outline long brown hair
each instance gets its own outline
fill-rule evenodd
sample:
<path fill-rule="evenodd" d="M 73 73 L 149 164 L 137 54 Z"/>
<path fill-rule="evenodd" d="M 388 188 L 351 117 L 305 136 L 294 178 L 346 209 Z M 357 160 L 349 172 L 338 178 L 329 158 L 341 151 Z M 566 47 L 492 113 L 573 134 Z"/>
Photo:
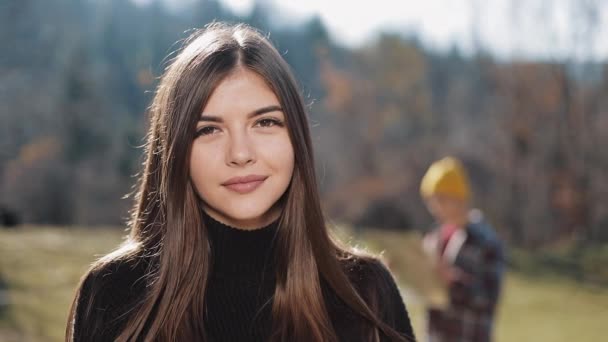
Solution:
<path fill-rule="evenodd" d="M 129 224 L 130 235 L 121 248 L 96 262 L 90 271 L 99 270 L 112 261 L 142 259 L 151 260 L 146 276 L 148 289 L 131 313 L 127 324 L 118 337 L 119 341 L 151 340 L 168 341 L 182 340 L 187 341 L 199 340 L 205 336 L 202 316 L 210 264 L 210 249 L 207 232 L 200 213 L 200 202 L 189 176 L 189 157 L 197 119 L 216 86 L 236 68 L 243 67 L 258 73 L 275 93 L 285 114 L 295 158 L 292 180 L 282 199 L 283 209 L 278 223 L 276 286 L 272 307 L 272 341 L 337 341 L 323 298 L 320 282 L 322 278 L 344 302 L 363 317 L 369 326 L 370 339 L 377 340 L 380 330 L 395 340 L 404 340 L 396 332 L 377 317 L 375 303 L 366 303 L 352 285 L 344 270 L 344 260 L 366 259 L 348 252 L 329 236 L 323 216 L 318 195 L 310 134 L 304 104 L 289 66 L 266 38 L 254 29 L 242 24 L 233 26 L 214 22 L 186 39 L 184 46 L 163 74 L 150 110 L 150 123 L 145 150 L 146 159 L 135 194 L 135 203 Z M 70 341 L 74 338 L 70 321 L 65 340 Z M 74 299 L 70 315 L 73 322 L 78 298 Z"/>

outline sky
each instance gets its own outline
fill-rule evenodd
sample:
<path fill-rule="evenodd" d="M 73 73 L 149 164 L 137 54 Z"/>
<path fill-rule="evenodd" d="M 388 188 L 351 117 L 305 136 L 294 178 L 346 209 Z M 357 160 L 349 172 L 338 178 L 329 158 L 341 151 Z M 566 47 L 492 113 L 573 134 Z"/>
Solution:
<path fill-rule="evenodd" d="M 335 40 L 347 46 L 356 47 L 370 40 L 381 31 L 400 32 L 406 34 L 416 33 L 427 46 L 439 49 L 448 49 L 455 45 L 466 53 L 482 47 L 500 58 L 565 58 L 603 60 L 608 59 L 608 0 L 392 0 L 355 1 L 343 0 L 256 0 L 274 5 L 281 23 L 300 22 L 316 14 L 320 17 Z M 239 14 L 246 15 L 252 8 L 254 0 L 219 0 L 225 5 Z M 586 13 L 580 12 L 580 3 L 597 3 L 600 10 L 596 13 L 596 26 L 589 26 Z M 173 6 L 179 6 L 195 0 L 163 0 Z M 138 2 L 145 2 L 150 0 L 132 0 Z"/>

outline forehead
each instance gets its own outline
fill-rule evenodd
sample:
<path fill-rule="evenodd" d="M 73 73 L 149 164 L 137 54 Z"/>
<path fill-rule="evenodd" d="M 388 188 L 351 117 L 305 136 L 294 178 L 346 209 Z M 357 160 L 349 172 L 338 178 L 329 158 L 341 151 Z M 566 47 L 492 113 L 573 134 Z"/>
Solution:
<path fill-rule="evenodd" d="M 238 68 L 223 79 L 214 90 L 202 111 L 204 115 L 222 116 L 245 115 L 260 108 L 272 105 L 279 105 L 279 100 L 273 91 L 262 77 L 256 73 L 246 68 Z"/>

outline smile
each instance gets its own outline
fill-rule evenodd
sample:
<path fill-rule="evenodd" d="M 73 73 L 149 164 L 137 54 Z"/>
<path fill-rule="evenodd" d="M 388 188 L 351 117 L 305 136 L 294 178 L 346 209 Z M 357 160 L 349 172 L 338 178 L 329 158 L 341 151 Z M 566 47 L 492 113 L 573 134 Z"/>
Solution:
<path fill-rule="evenodd" d="M 229 180 L 221 184 L 228 189 L 232 191 L 236 192 L 240 194 L 244 194 L 252 192 L 258 188 L 267 178 L 267 176 L 250 175 L 245 177 L 236 177 Z"/>

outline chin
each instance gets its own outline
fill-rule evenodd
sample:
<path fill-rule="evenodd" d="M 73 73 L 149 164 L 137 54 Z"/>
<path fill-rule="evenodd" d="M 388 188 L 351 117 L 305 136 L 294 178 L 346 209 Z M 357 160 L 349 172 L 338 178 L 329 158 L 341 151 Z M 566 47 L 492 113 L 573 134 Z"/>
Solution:
<path fill-rule="evenodd" d="M 227 216 L 239 221 L 249 221 L 261 219 L 263 217 L 268 214 L 271 208 L 270 206 L 258 207 L 242 206 L 238 206 L 240 207 L 234 208 L 237 210 L 230 210 L 226 212 Z"/>
<path fill-rule="evenodd" d="M 238 226 L 236 227 L 239 228 L 239 224 L 248 226 L 252 225 L 257 226 L 261 225 L 258 222 L 271 211 L 272 206 L 264 206 L 240 205 L 237 203 L 233 203 L 230 207 L 224 207 L 220 206 L 209 208 L 214 212 L 222 217 L 226 224 Z M 263 222 L 262 225 L 265 225 L 271 222 Z M 259 228 L 257 227 L 248 227 L 251 228 Z"/>

